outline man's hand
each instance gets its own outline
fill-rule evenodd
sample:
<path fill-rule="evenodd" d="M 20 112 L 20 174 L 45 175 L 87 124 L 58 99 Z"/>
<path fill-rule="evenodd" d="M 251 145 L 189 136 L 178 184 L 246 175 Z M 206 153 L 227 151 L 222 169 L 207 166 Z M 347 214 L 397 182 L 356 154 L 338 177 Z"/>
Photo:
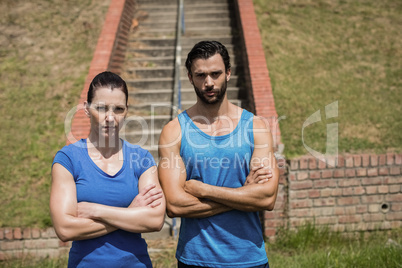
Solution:
<path fill-rule="evenodd" d="M 156 207 L 161 204 L 161 199 L 163 196 L 162 189 L 156 189 L 155 190 L 156 186 L 155 184 L 152 184 L 145 186 L 134 199 L 130 205 L 128 206 L 131 207 L 142 207 L 149 206 L 153 208 Z"/>
<path fill-rule="evenodd" d="M 244 186 L 254 184 L 259 183 L 259 184 L 268 182 L 271 177 L 272 179 L 272 173 L 271 169 L 268 168 L 270 167 L 265 167 L 264 165 L 260 165 L 260 166 L 253 167 L 250 171 L 250 172 L 246 179 Z"/>

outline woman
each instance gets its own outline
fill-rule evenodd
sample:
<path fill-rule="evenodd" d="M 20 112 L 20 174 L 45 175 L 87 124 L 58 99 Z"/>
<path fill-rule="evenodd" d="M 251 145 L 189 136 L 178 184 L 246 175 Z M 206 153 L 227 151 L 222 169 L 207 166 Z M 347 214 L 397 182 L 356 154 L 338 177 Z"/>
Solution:
<path fill-rule="evenodd" d="M 164 222 L 165 200 L 158 179 L 154 160 L 149 152 L 139 147 L 128 143 L 119 138 L 119 131 L 124 121 L 128 108 L 127 104 L 128 94 L 126 83 L 117 75 L 110 72 L 104 72 L 97 75 L 93 80 L 90 86 L 85 104 L 85 111 L 91 122 L 90 133 L 87 139 L 83 139 L 65 147 L 56 154 L 52 168 L 52 184 L 50 202 L 51 215 L 56 233 L 62 241 L 73 241 L 69 256 L 68 267 L 152 267 L 147 250 L 147 245 L 140 233 L 158 231 L 162 228 Z"/>

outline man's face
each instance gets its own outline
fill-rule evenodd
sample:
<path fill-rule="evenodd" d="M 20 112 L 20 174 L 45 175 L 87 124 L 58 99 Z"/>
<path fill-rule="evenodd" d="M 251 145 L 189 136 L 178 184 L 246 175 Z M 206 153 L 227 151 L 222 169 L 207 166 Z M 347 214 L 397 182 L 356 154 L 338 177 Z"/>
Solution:
<path fill-rule="evenodd" d="M 191 69 L 191 75 L 189 72 L 188 76 L 190 81 L 193 85 L 199 100 L 206 104 L 214 104 L 218 103 L 222 101 L 226 95 L 227 83 L 230 77 L 230 69 L 225 73 L 225 66 L 222 58 L 220 54 L 216 54 L 208 59 L 197 59 L 193 61 Z"/>

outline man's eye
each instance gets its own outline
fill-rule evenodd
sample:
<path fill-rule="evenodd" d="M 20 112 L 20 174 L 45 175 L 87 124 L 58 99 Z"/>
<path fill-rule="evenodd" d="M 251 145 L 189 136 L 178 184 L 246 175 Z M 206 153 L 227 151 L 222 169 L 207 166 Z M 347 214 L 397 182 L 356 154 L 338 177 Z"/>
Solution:
<path fill-rule="evenodd" d="M 97 105 L 96 110 L 102 112 L 106 111 L 106 107 L 102 106 L 98 106 Z"/>

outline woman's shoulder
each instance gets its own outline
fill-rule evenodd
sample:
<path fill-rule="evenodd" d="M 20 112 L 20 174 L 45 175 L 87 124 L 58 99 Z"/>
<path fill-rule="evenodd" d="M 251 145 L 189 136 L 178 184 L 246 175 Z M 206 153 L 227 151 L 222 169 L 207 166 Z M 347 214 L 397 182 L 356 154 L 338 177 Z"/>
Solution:
<path fill-rule="evenodd" d="M 123 145 L 128 152 L 134 152 L 144 154 L 144 155 L 148 153 L 149 151 L 147 149 L 143 148 L 139 145 L 135 144 L 133 144 L 125 140 L 121 140 L 123 141 Z"/>
<path fill-rule="evenodd" d="M 86 139 L 83 139 L 79 140 L 74 143 L 66 145 L 61 149 L 57 152 L 61 152 L 68 155 L 76 153 L 76 152 L 87 148 Z"/>

